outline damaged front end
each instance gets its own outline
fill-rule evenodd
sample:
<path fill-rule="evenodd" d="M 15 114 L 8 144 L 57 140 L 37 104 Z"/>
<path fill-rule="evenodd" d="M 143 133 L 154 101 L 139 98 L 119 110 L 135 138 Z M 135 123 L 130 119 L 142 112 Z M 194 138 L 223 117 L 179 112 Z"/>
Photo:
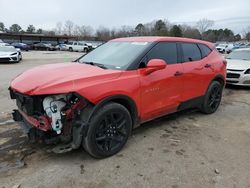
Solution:
<path fill-rule="evenodd" d="M 85 117 L 87 117 L 89 112 L 88 108 L 92 105 L 85 99 L 81 96 L 76 93 L 63 94 L 55 95 L 31 96 L 25 95 L 15 91 L 10 88 L 10 93 L 11 99 L 15 99 L 18 109 L 13 111 L 13 119 L 18 122 L 28 136 L 31 142 L 37 142 L 49 144 L 57 144 L 57 146 L 52 150 L 57 153 L 61 153 L 75 149 L 80 148 L 82 141 L 82 139 L 88 128 L 88 122 Z"/>

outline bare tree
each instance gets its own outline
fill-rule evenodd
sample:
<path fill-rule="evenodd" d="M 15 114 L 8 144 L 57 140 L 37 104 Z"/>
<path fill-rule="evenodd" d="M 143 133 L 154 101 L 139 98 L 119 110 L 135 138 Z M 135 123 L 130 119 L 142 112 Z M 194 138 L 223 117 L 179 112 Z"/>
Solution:
<path fill-rule="evenodd" d="M 208 20 L 210 19 L 202 18 L 204 19 L 200 19 L 196 24 L 197 29 L 199 30 L 201 34 L 202 34 L 214 25 L 214 21 L 212 20 Z"/>
<path fill-rule="evenodd" d="M 64 25 L 64 33 L 70 36 L 72 35 L 74 27 L 74 23 L 72 21 L 68 20 L 67 20 Z"/>
<path fill-rule="evenodd" d="M 250 26 L 247 26 L 243 31 L 243 36 L 246 40 L 250 41 Z"/>
<path fill-rule="evenodd" d="M 82 26 L 75 25 L 72 33 L 74 36 L 78 36 L 80 40 L 81 39 L 88 38 L 88 37 L 92 37 L 94 34 L 94 29 L 90 26 L 86 26 L 82 25 Z"/>
<path fill-rule="evenodd" d="M 181 24 L 182 34 L 183 32 L 183 37 L 197 39 L 201 39 L 201 35 L 198 29 L 185 24 L 183 24 L 182 26 Z"/>
<path fill-rule="evenodd" d="M 55 30 L 54 30 L 57 35 L 62 35 L 63 33 L 62 26 L 63 28 L 62 22 L 58 22 L 56 25 L 56 26 Z"/>
<path fill-rule="evenodd" d="M 90 26 L 85 26 L 83 25 L 79 27 L 79 30 L 80 36 L 85 37 L 89 37 L 93 36 L 94 32 L 94 29 Z"/>
<path fill-rule="evenodd" d="M 80 27 L 78 25 L 74 25 L 73 29 L 72 30 L 72 35 L 77 36 L 79 37 L 80 35 L 80 31 L 79 33 Z"/>
<path fill-rule="evenodd" d="M 96 34 L 96 35 L 99 40 L 106 41 L 110 39 L 111 37 L 111 32 L 108 28 L 101 26 L 97 29 Z"/>
<path fill-rule="evenodd" d="M 125 26 L 123 26 L 119 29 L 116 31 L 115 36 L 116 37 L 127 37 L 134 36 L 135 34 L 133 27 L 124 25 Z"/>
<path fill-rule="evenodd" d="M 145 30 L 145 35 L 147 36 L 154 35 L 154 26 L 156 22 L 157 21 L 154 21 L 144 24 Z"/>

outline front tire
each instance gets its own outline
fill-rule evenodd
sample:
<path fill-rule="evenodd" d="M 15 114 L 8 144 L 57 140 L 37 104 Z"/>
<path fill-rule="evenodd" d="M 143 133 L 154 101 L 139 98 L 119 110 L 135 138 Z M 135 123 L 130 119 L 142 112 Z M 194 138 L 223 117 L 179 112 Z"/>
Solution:
<path fill-rule="evenodd" d="M 23 60 L 22 59 L 22 55 L 23 54 L 19 53 L 19 61 Z"/>
<path fill-rule="evenodd" d="M 83 52 L 86 53 L 88 52 L 88 49 L 86 48 L 84 48 Z"/>
<path fill-rule="evenodd" d="M 218 108 L 220 104 L 222 96 L 223 86 L 222 84 L 217 81 L 213 81 L 210 85 L 205 96 L 204 101 L 201 107 L 201 111 L 206 114 L 211 114 L 215 112 Z"/>
<path fill-rule="evenodd" d="M 111 156 L 119 152 L 123 147 L 126 143 L 131 132 L 132 128 L 132 123 L 131 116 L 129 112 L 123 105 L 116 103 L 108 103 L 96 112 L 91 119 L 87 135 L 83 140 L 83 146 L 86 151 L 92 156 L 96 158 L 103 158 Z"/>

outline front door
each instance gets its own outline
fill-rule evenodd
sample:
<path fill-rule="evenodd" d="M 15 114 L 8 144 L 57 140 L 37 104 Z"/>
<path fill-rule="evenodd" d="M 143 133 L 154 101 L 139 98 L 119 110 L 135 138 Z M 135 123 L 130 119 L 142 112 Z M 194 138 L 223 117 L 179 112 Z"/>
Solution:
<path fill-rule="evenodd" d="M 160 42 L 150 50 L 142 61 L 147 62 L 152 59 L 161 59 L 165 60 L 167 64 L 166 68 L 162 70 L 156 71 L 148 75 L 140 75 L 141 93 L 141 117 L 142 121 L 146 121 L 154 118 L 160 116 L 176 111 L 181 101 L 183 84 L 182 75 L 183 69 L 181 63 L 178 63 L 178 58 L 177 47 L 176 43 L 172 42 Z M 138 70 L 139 74 L 140 74 L 140 69 Z"/>

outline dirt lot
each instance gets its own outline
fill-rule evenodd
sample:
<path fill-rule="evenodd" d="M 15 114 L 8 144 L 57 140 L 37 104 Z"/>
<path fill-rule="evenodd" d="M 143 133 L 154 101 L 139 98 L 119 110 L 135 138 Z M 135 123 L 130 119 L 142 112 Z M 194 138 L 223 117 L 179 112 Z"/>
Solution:
<path fill-rule="evenodd" d="M 101 160 L 94 159 L 81 150 L 59 155 L 50 152 L 50 147 L 43 145 L 28 143 L 27 139 L 18 126 L 10 120 L 10 113 L 15 105 L 9 98 L 7 89 L 12 78 L 29 68 L 42 64 L 64 62 L 72 60 L 79 56 L 79 53 L 57 52 L 28 52 L 23 54 L 24 60 L 19 64 L 0 64 L 0 181 L 0 187 L 29 187 L 33 188 L 56 187 L 79 187 L 92 188 L 97 187 L 101 188 L 120 187 L 163 187 L 178 188 L 182 187 L 189 188 L 203 187 L 250 188 L 250 89 L 234 87 L 227 87 L 224 92 L 223 102 L 217 113 L 210 115 L 204 115 L 194 110 L 179 113 L 147 123 L 136 129 L 123 150 L 115 156 Z"/>

